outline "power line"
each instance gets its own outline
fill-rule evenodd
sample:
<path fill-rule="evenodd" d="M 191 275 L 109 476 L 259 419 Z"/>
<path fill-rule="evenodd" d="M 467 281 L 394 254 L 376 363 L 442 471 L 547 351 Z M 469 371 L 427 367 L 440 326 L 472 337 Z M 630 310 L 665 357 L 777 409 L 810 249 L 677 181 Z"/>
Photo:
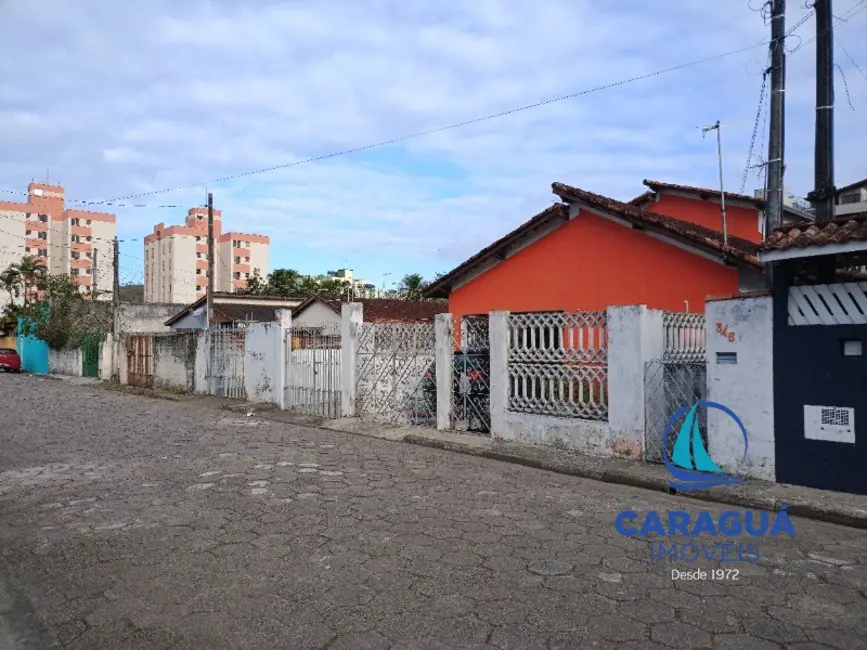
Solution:
<path fill-rule="evenodd" d="M 175 186 L 116 198 L 110 201 L 126 201 L 131 199 L 167 193 L 175 191 L 211 185 L 235 179 L 287 169 L 333 158 L 387 146 L 394 144 L 503 117 L 625 85 L 722 59 L 751 50 L 769 43 L 769 41 L 762 42 L 730 51 L 624 79 L 576 92 L 487 115 L 374 143 L 308 158 L 293 162 L 230 175 L 206 181 Z M 110 202 L 90 201 L 90 205 L 108 204 Z"/>
<path fill-rule="evenodd" d="M 861 68 L 848 51 L 842 43 L 835 37 L 836 42 L 849 60 L 852 64 L 865 80 L 867 80 L 867 73 Z"/>
<path fill-rule="evenodd" d="M 758 133 L 759 124 L 761 120 L 761 115 L 763 111 L 768 72 L 766 70 L 763 74 L 758 105 L 751 138 L 746 164 L 741 178 L 740 195 L 744 192 L 750 167 L 752 161 L 755 144 Z"/>

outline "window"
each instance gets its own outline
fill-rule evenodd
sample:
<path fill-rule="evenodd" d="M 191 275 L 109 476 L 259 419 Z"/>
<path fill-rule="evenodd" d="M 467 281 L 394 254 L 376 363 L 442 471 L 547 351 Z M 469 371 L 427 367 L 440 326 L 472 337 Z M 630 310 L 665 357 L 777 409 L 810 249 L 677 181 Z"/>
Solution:
<path fill-rule="evenodd" d="M 74 251 L 72 252 L 71 253 L 71 258 L 74 259 L 80 259 L 80 253 L 75 251 Z"/>
<path fill-rule="evenodd" d="M 47 222 L 48 219 L 48 215 L 42 214 L 40 214 L 38 220 L 41 222 Z"/>
<path fill-rule="evenodd" d="M 80 237 L 77 235 L 72 235 L 71 237 L 71 241 L 74 243 L 79 243 L 80 241 Z"/>
<path fill-rule="evenodd" d="M 31 251 L 30 247 L 25 247 L 25 253 L 30 253 Z"/>
<path fill-rule="evenodd" d="M 245 263 L 249 263 L 250 261 L 250 257 L 245 257 L 244 260 Z"/>
<path fill-rule="evenodd" d="M 75 277 L 80 275 L 79 274 L 80 270 L 77 268 L 73 268 L 70 272 L 71 276 Z"/>
<path fill-rule="evenodd" d="M 89 226 L 91 225 L 91 220 L 89 219 L 86 220 L 86 225 Z"/>
<path fill-rule="evenodd" d="M 78 226 L 80 223 L 79 219 L 75 218 L 71 219 L 71 225 L 76 226 Z"/>
<path fill-rule="evenodd" d="M 202 273 L 202 269 L 196 269 L 196 273 L 197 275 L 201 275 Z"/>
<path fill-rule="evenodd" d="M 30 229 L 27 229 L 25 233 L 26 236 L 30 236 L 32 232 Z"/>
<path fill-rule="evenodd" d="M 92 237 L 91 236 L 87 236 L 86 239 L 87 242 L 91 242 L 92 241 Z"/>
<path fill-rule="evenodd" d="M 236 256 L 234 259 L 234 261 L 236 264 L 240 263 L 241 259 L 241 258 Z"/>
<path fill-rule="evenodd" d="M 201 236 L 196 236 L 196 238 L 195 238 L 197 243 L 200 242 L 201 242 L 202 238 Z"/>
<path fill-rule="evenodd" d="M 840 204 L 850 204 L 857 203 L 861 202 L 861 191 L 841 195 L 840 200 Z"/>
<path fill-rule="evenodd" d="M 92 254 L 91 252 L 87 252 L 86 255 L 87 258 L 90 259 L 92 258 Z"/>
<path fill-rule="evenodd" d="M 40 232 L 37 234 L 37 238 L 39 239 L 46 240 L 47 238 L 47 232 Z"/>
<path fill-rule="evenodd" d="M 39 249 L 38 254 L 38 255 L 43 257 L 47 257 L 47 249 Z"/>
<path fill-rule="evenodd" d="M 236 279 L 240 279 L 240 274 L 239 272 L 235 272 L 233 275 L 234 278 Z"/>

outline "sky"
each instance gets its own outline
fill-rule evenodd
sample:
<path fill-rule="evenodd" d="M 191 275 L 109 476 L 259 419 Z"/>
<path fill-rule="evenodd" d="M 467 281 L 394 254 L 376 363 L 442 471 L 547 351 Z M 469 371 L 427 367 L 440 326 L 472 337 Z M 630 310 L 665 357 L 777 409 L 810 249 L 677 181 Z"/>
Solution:
<path fill-rule="evenodd" d="M 739 191 L 755 123 L 770 31 L 758 0 L 609 0 L 548 0 L 539 4 L 509 0 L 388 0 L 303 2 L 299 0 L 150 0 L 140 3 L 93 0 L 0 0 L 0 190 L 22 192 L 31 180 L 59 181 L 72 201 L 106 201 L 140 194 L 126 202 L 147 207 L 93 206 L 118 214 L 122 283 L 142 281 L 143 239 L 157 223 L 181 223 L 188 208 L 202 204 L 210 191 L 228 229 L 271 237 L 271 266 L 315 274 L 346 267 L 381 287 L 408 273 L 443 273 L 555 202 L 550 183 L 559 181 L 627 201 L 643 191 L 642 179 L 718 187 L 716 138 L 703 136 L 700 128 L 721 121 L 726 190 Z M 867 39 L 867 0 L 836 0 L 836 179 L 839 186 L 867 177 Z M 787 41 L 786 187 L 802 197 L 812 186 L 815 89 L 815 20 L 810 16 Z M 575 93 L 579 96 L 504 116 L 356 152 L 306 161 Z M 587 90 L 751 46 L 747 51 L 594 92 Z M 766 111 L 762 111 L 751 165 L 767 155 Z M 802 0 L 789 0 L 788 27 L 811 12 Z M 749 172 L 745 192 L 763 185 L 756 169 Z M 217 182 L 213 180 L 278 166 L 276 170 Z"/>

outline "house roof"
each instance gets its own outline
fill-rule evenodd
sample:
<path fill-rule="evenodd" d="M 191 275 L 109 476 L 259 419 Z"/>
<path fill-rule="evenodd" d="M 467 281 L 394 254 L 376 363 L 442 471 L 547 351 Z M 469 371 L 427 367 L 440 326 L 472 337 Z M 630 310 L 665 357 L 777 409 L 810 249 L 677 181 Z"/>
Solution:
<path fill-rule="evenodd" d="M 561 183 L 553 183 L 552 188 L 554 193 L 568 203 L 575 203 L 626 220 L 635 227 L 652 230 L 693 247 L 716 254 L 729 261 L 752 267 L 763 268 L 757 257 L 757 244 L 738 237 L 728 236 L 728 245 L 724 244 L 722 234 L 711 229 L 653 212 L 603 196 L 595 194 Z M 430 286 L 426 293 L 431 296 L 447 296 L 454 279 L 478 265 L 503 253 L 511 244 L 524 238 L 534 230 L 556 219 L 564 222 L 569 219 L 568 205 L 557 204 L 536 215 L 513 231 L 490 245 L 441 278 Z"/>
<path fill-rule="evenodd" d="M 252 308 L 258 306 L 269 308 L 273 311 L 280 309 L 290 309 L 301 302 L 301 298 L 288 298 L 280 296 L 257 296 L 224 292 L 213 292 L 214 312 L 229 313 L 251 313 Z M 206 305 L 207 297 L 203 296 L 185 307 L 165 322 L 165 326 L 170 326 L 188 314 Z M 273 320 L 273 316 L 262 320 L 269 321 Z M 257 320 L 255 319 L 239 318 L 238 320 Z M 241 312 L 233 309 L 240 306 Z"/>
<path fill-rule="evenodd" d="M 788 251 L 833 245 L 851 244 L 857 242 L 867 242 L 867 211 L 843 216 L 826 222 L 818 222 L 788 226 L 776 229 L 771 235 L 759 248 L 764 257 L 771 257 L 768 253 Z"/>
<path fill-rule="evenodd" d="M 657 181 L 644 178 L 643 184 L 652 190 L 632 199 L 631 204 L 637 207 L 646 207 L 653 202 L 656 192 L 677 192 L 694 195 L 703 200 L 712 199 L 718 199 L 721 191 L 712 189 Z M 724 193 L 726 201 L 737 201 L 747 203 L 758 209 L 763 209 L 766 203 L 764 199 L 752 196 L 729 192 Z M 811 215 L 790 206 L 784 206 L 784 213 L 803 222 L 814 220 Z"/>
<path fill-rule="evenodd" d="M 425 294 L 432 297 L 448 297 L 449 288 L 453 280 L 471 268 L 503 252 L 512 244 L 521 239 L 536 229 L 549 223 L 552 219 L 568 220 L 568 208 L 562 204 L 555 204 L 537 214 L 514 230 L 497 240 L 474 255 L 457 267 L 434 282 L 426 289 Z"/>
<path fill-rule="evenodd" d="M 215 304 L 214 309 L 215 316 L 221 316 L 226 320 L 234 322 L 238 321 L 261 322 L 271 322 L 277 319 L 277 311 L 283 307 L 275 306 L 267 306 L 252 304 Z"/>
<path fill-rule="evenodd" d="M 444 301 L 435 300 L 417 301 L 397 299 L 367 298 L 352 301 L 363 305 L 363 322 L 422 322 L 435 320 L 436 314 L 448 312 L 448 304 Z M 293 317 L 297 316 L 314 303 L 318 302 L 323 304 L 339 314 L 341 310 L 342 301 L 335 299 L 319 297 L 310 297 L 293 310 Z"/>
<path fill-rule="evenodd" d="M 856 187 L 861 187 L 867 185 L 867 177 L 861 180 L 847 185 L 836 189 L 837 196 L 838 195 Z"/>

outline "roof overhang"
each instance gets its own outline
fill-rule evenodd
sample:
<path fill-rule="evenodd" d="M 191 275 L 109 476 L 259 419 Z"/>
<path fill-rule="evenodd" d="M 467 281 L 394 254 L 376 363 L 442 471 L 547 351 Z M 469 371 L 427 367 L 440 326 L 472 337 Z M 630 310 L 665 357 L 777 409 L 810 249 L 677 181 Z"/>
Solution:
<path fill-rule="evenodd" d="M 856 253 L 867 252 L 867 241 L 851 241 L 843 243 L 833 243 L 801 247 L 794 247 L 782 250 L 759 251 L 759 257 L 762 262 L 775 262 L 795 259 Z"/>

